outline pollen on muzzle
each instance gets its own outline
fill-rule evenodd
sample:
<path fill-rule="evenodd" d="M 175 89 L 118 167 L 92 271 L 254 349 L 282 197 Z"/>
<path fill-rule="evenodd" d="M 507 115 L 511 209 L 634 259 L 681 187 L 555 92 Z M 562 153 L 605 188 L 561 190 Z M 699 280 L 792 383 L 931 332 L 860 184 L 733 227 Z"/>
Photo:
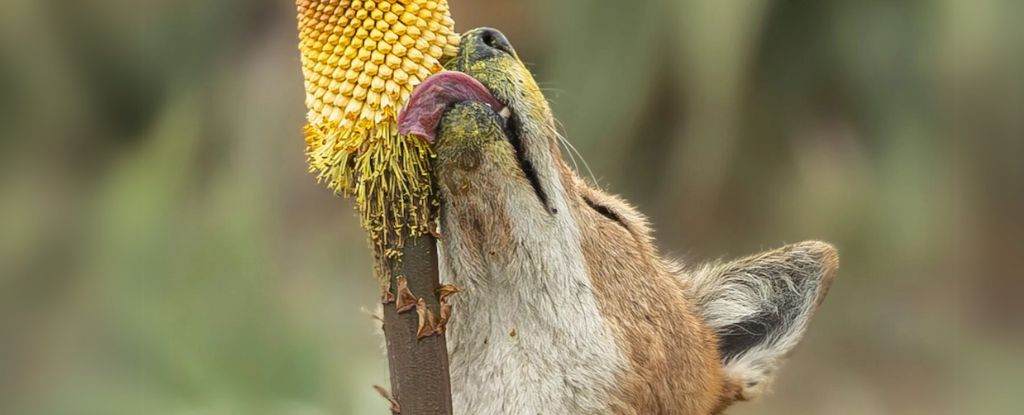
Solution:
<path fill-rule="evenodd" d="M 455 71 L 445 71 L 432 76 L 416 88 L 407 105 L 400 113 L 398 119 L 399 133 L 411 135 L 422 138 L 427 141 L 433 143 L 442 116 L 445 110 L 455 103 L 470 101 L 481 102 L 503 117 L 507 119 L 511 111 L 498 101 L 484 85 L 475 79 L 464 73 Z"/>

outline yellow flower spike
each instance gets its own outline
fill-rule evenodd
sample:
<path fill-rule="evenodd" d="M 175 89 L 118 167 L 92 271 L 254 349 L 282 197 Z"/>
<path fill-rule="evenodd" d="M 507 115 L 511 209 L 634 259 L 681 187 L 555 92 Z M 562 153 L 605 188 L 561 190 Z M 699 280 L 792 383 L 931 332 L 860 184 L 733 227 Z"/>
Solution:
<path fill-rule="evenodd" d="M 310 171 L 335 191 L 355 198 L 363 227 L 368 230 L 379 258 L 393 258 L 401 253 L 403 234 L 418 236 L 426 233 L 434 203 L 428 165 L 433 154 L 428 144 L 417 138 L 397 135 L 396 117 L 414 88 L 430 74 L 441 70 L 441 60 L 454 55 L 459 41 L 446 0 L 297 0 L 299 47 L 305 81 L 307 113 L 305 140 Z"/>

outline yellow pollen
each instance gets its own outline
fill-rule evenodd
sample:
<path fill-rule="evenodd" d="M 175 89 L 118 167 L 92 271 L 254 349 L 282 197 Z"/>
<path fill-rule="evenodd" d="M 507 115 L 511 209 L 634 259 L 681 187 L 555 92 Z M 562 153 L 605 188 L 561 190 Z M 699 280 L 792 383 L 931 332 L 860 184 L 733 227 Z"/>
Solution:
<path fill-rule="evenodd" d="M 396 116 L 414 88 L 428 76 L 440 70 L 442 60 L 455 54 L 459 38 L 455 32 L 447 1 L 405 0 L 297 0 L 299 45 L 308 109 L 305 142 L 310 170 L 330 188 L 342 194 L 355 197 L 362 224 L 370 234 L 379 257 L 394 257 L 401 248 L 403 235 L 417 236 L 426 233 L 435 206 L 428 166 L 433 155 L 429 146 L 421 139 L 397 135 Z"/>

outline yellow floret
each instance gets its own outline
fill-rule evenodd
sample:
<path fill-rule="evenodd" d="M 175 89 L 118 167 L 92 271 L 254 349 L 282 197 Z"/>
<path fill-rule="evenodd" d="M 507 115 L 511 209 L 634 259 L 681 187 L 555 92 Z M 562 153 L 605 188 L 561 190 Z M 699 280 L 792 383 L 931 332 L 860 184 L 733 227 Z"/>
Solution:
<path fill-rule="evenodd" d="M 429 174 L 430 147 L 420 139 L 397 135 L 396 119 L 398 112 L 416 86 L 430 75 L 442 70 L 441 59 L 454 55 L 459 38 L 455 32 L 446 1 L 404 0 L 297 0 L 299 40 L 308 111 L 305 138 L 310 170 L 333 190 L 356 198 L 363 225 L 369 232 L 379 253 L 389 258 L 397 254 L 403 234 L 420 235 L 426 231 L 433 203 Z"/>

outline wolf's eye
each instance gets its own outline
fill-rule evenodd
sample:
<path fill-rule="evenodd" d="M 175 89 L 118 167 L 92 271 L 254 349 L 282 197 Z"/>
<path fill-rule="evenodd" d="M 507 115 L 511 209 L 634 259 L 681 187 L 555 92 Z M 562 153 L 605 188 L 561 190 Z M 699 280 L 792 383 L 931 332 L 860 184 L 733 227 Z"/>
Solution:
<path fill-rule="evenodd" d="M 628 228 L 625 224 L 620 216 L 608 207 L 600 204 L 594 201 L 588 197 L 581 195 L 582 199 L 586 202 L 587 205 L 598 213 L 607 218 L 615 222 L 628 230 Z"/>

